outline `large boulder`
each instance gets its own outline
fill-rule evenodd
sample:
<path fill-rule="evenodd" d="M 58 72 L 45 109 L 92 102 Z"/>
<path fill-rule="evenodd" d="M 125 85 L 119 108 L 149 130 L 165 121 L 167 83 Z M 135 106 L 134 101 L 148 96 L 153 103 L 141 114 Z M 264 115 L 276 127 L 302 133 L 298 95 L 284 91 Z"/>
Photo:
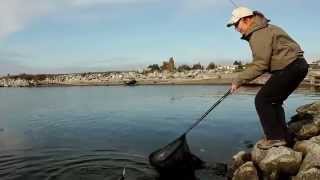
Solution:
<path fill-rule="evenodd" d="M 320 112 L 317 112 L 318 114 L 314 114 L 317 113 L 315 112 L 309 111 L 313 114 L 302 113 L 302 114 L 299 113 L 292 117 L 291 120 L 288 124 L 288 126 L 289 130 L 296 140 L 303 140 L 308 139 L 314 136 L 316 136 L 320 134 Z M 305 112 L 310 112 L 308 111 L 307 111 Z"/>
<path fill-rule="evenodd" d="M 300 167 L 300 168 L 299 172 L 306 171 L 312 168 L 316 168 L 320 169 L 320 150 L 317 151 L 309 152 L 308 152 L 303 161 Z"/>
<path fill-rule="evenodd" d="M 285 174 L 294 175 L 298 172 L 302 159 L 302 154 L 301 152 L 297 152 L 289 148 L 285 147 L 273 147 L 268 150 L 268 151 L 266 155 L 263 160 L 258 163 L 258 165 L 265 175 L 266 174 L 275 174 L 273 173 L 280 174 Z"/>
<path fill-rule="evenodd" d="M 301 106 L 298 108 L 297 108 L 296 112 L 297 110 L 297 113 L 301 114 L 305 114 L 316 115 L 320 113 L 320 101 L 316 101 L 316 102 L 309 104 Z"/>
<path fill-rule="evenodd" d="M 315 136 L 308 140 L 300 141 L 296 142 L 296 143 L 293 148 L 295 151 L 302 152 L 304 156 L 309 152 L 320 152 L 320 136 Z"/>
<path fill-rule="evenodd" d="M 239 167 L 235 172 L 233 176 L 232 180 L 259 180 L 258 174 L 257 170 L 252 161 L 248 161 Z"/>
<path fill-rule="evenodd" d="M 246 151 L 241 151 L 239 152 L 235 155 L 232 157 L 232 167 L 235 169 L 239 168 L 241 166 L 248 161 L 251 161 L 251 154 L 249 153 L 244 152 Z"/>
<path fill-rule="evenodd" d="M 261 162 L 264 159 L 268 152 L 268 150 L 266 150 L 258 148 L 258 144 L 262 142 L 260 141 L 264 141 L 263 140 L 259 140 L 254 146 L 252 151 L 251 153 L 252 161 L 253 161 L 257 164 Z"/>
<path fill-rule="evenodd" d="M 300 167 L 299 172 L 293 179 L 294 180 L 311 180 L 320 179 L 320 136 L 317 136 L 310 139 L 311 140 L 306 140 L 298 142 L 294 145 L 294 150 L 302 152 L 305 157 Z"/>
<path fill-rule="evenodd" d="M 319 180 L 320 178 L 320 169 L 316 168 L 312 168 L 306 171 L 299 172 L 299 174 L 291 179 L 294 180 Z"/>
<path fill-rule="evenodd" d="M 319 135 L 320 131 L 320 127 L 318 127 L 313 123 L 309 123 L 311 124 L 306 124 L 301 127 L 300 130 L 295 133 L 296 138 L 300 140 L 308 139 L 314 136 L 315 136 Z"/>
<path fill-rule="evenodd" d="M 251 154 L 249 153 L 244 152 L 246 151 L 241 151 L 239 152 L 235 155 L 232 157 L 232 161 L 231 165 L 230 165 L 227 173 L 227 177 L 231 180 L 235 172 L 238 168 L 244 164 L 249 161 L 251 161 Z"/>

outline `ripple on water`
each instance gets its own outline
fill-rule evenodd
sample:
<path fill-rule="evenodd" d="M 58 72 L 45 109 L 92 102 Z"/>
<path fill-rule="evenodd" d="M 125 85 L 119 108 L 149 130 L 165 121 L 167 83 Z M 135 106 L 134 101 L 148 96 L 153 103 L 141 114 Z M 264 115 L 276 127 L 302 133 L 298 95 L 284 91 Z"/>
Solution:
<path fill-rule="evenodd" d="M 17 151 L 13 153 L 11 152 L 7 154 L 1 152 L 0 159 L 0 180 L 16 180 L 20 179 L 27 180 L 118 180 L 122 173 L 124 167 L 126 167 L 127 180 L 144 180 L 148 179 L 151 180 L 156 178 L 157 174 L 149 165 L 147 160 L 143 157 L 135 155 L 126 154 L 118 152 L 106 150 L 85 151 L 61 150 L 54 151 L 50 150 L 51 151 Z"/>
<path fill-rule="evenodd" d="M 0 179 L 3 180 L 118 180 L 121 176 L 124 166 L 126 169 L 126 180 L 156 180 L 158 176 L 157 172 L 150 166 L 146 157 L 131 154 L 121 153 L 117 151 L 105 149 L 91 150 L 52 149 L 40 150 L 25 149 L 25 150 L 2 152 L 0 150 Z M 217 175 L 216 170 L 209 167 L 198 172 L 198 177 L 202 180 L 217 179 L 223 179 L 216 176 Z"/>

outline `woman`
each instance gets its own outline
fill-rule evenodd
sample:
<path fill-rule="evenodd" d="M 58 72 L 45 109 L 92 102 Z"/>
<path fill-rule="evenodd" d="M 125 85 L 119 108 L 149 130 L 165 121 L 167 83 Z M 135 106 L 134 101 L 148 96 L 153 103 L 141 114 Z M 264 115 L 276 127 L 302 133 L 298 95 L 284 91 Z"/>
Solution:
<path fill-rule="evenodd" d="M 258 142 L 258 148 L 267 149 L 276 146 L 287 145 L 290 141 L 290 137 L 287 128 L 284 110 L 282 106 L 283 102 L 299 85 L 305 77 L 308 71 L 308 65 L 303 56 L 303 52 L 299 45 L 282 29 L 274 25 L 269 24 L 269 20 L 265 18 L 263 14 L 257 11 L 253 11 L 245 7 L 238 7 L 232 12 L 232 16 L 227 26 L 228 27 L 234 26 L 236 30 L 242 34 L 242 39 L 248 41 L 252 52 L 253 60 L 244 71 L 240 73 L 233 81 L 231 87 L 231 93 L 235 92 L 241 85 L 254 79 L 265 72 L 269 72 L 272 74 L 270 78 L 257 94 L 255 98 L 255 105 L 266 138 Z"/>

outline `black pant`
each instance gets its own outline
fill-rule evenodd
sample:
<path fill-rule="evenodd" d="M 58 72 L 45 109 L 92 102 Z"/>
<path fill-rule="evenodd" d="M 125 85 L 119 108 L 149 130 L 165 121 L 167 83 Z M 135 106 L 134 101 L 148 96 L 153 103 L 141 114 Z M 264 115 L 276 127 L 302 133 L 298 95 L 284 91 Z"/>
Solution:
<path fill-rule="evenodd" d="M 283 102 L 299 85 L 305 77 L 308 71 L 308 64 L 304 58 L 298 58 L 283 69 L 273 72 L 270 78 L 257 94 L 255 98 L 255 103 L 256 109 L 260 119 L 261 124 L 263 128 L 266 138 L 270 140 L 283 139 L 288 141 L 290 140 L 287 129 L 284 110 L 282 106 Z"/>

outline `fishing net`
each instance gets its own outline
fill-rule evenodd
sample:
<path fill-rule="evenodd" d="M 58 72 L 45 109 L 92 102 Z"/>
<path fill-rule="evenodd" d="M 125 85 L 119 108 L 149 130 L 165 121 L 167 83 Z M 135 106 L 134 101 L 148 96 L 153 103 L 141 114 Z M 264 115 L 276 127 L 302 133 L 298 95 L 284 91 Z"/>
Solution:
<path fill-rule="evenodd" d="M 191 152 L 189 147 L 187 143 L 186 136 L 184 133 L 182 136 L 177 139 L 166 146 L 152 153 L 149 157 L 150 164 L 161 174 L 162 173 L 174 172 L 175 173 L 179 172 L 194 171 L 203 168 L 204 162 L 199 158 L 193 154 Z"/>
<path fill-rule="evenodd" d="M 178 180 L 183 180 L 196 179 L 194 175 L 195 170 L 204 168 L 205 164 L 202 160 L 193 154 L 191 152 L 186 139 L 186 134 L 192 130 L 196 126 L 225 98 L 231 93 L 231 89 L 230 89 L 213 105 L 193 124 L 185 132 L 184 134 L 177 139 L 164 147 L 150 154 L 149 159 L 150 164 L 158 171 L 161 177 L 168 176 L 168 178 L 160 178 L 163 179 L 169 180 L 173 179 Z M 180 177 L 184 176 L 185 178 Z"/>

